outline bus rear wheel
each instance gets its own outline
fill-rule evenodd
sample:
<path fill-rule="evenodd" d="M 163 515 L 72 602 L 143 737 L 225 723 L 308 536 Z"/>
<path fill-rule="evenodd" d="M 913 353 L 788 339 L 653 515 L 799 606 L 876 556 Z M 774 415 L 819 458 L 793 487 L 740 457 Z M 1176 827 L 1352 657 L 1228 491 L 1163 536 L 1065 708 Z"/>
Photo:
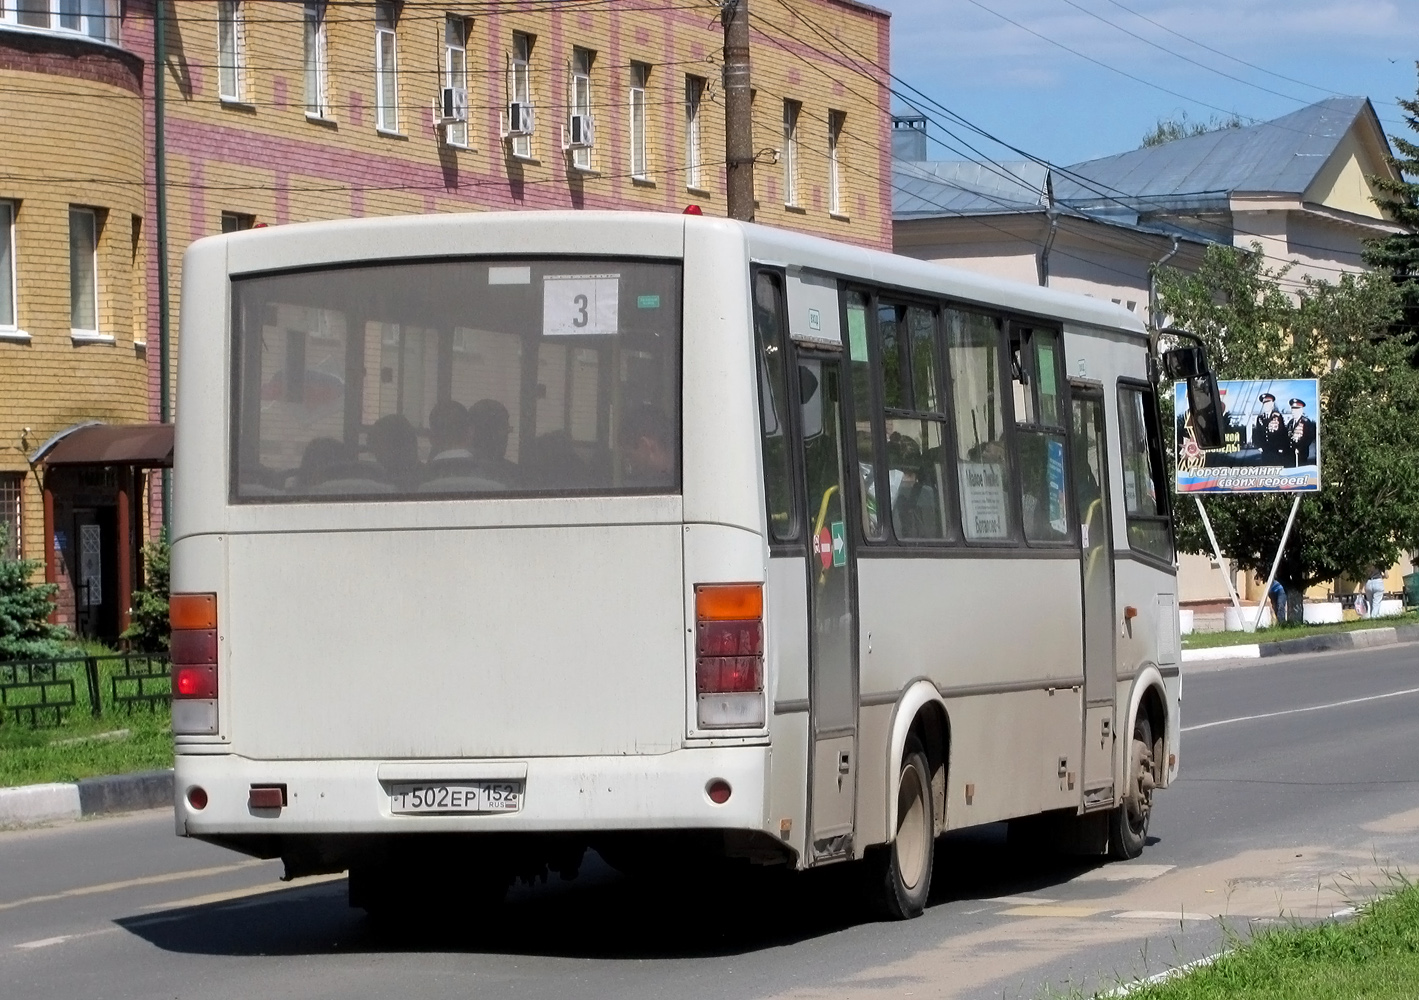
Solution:
<path fill-rule="evenodd" d="M 924 911 L 930 888 L 935 842 L 930 773 L 927 759 L 918 741 L 910 738 L 905 746 L 900 770 L 896 814 L 895 836 L 891 844 L 879 848 L 869 856 L 870 874 L 869 888 L 876 909 L 888 918 L 897 920 L 914 918 Z"/>
<path fill-rule="evenodd" d="M 1112 815 L 1110 825 L 1109 853 L 1114 860 L 1126 860 L 1136 858 L 1141 854 L 1147 838 L 1154 788 L 1153 759 L 1154 745 L 1151 724 L 1146 716 L 1140 715 L 1135 722 L 1129 752 L 1127 773 L 1123 799 Z"/>

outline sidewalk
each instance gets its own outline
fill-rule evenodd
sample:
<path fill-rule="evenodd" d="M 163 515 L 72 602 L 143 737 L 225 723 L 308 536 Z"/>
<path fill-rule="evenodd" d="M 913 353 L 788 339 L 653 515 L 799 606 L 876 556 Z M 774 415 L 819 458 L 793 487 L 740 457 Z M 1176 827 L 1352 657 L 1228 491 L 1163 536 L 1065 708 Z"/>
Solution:
<path fill-rule="evenodd" d="M 72 783 L 54 783 L 0 788 L 0 828 L 33 826 L 58 821 L 76 820 L 83 817 L 172 806 L 174 792 L 173 770 L 160 770 L 85 779 Z"/>
<path fill-rule="evenodd" d="M 1301 653 L 1370 648 L 1404 643 L 1419 642 L 1419 624 L 1328 633 L 1270 642 L 1209 647 L 1182 651 L 1182 662 L 1262 658 Z"/>

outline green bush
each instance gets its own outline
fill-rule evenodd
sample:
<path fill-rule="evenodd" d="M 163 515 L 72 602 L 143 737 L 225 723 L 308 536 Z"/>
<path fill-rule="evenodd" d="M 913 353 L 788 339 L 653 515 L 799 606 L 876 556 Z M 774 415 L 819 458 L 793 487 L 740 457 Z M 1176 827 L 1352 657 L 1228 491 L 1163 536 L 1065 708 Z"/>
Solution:
<path fill-rule="evenodd" d="M 50 624 L 48 619 L 54 608 L 54 596 L 59 588 L 55 584 L 32 584 L 31 578 L 41 565 L 38 561 L 0 558 L 0 661 L 50 658 L 65 655 L 65 643 L 73 637 L 65 627 Z"/>
<path fill-rule="evenodd" d="M 134 649 L 149 652 L 165 652 L 169 648 L 171 628 L 169 618 L 170 566 L 170 546 L 165 536 L 154 542 L 146 544 L 143 549 L 145 573 L 147 588 L 134 591 L 130 616 L 130 624 L 121 637 L 129 641 Z"/>

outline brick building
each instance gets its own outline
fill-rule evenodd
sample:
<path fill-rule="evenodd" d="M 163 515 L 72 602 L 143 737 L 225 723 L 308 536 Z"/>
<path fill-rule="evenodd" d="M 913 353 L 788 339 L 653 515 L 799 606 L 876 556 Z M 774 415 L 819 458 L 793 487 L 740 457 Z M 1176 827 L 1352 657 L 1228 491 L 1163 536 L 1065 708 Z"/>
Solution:
<path fill-rule="evenodd" d="M 716 2 L 578 0 L 346 2 L 167 0 L 165 10 L 165 135 L 172 355 L 175 360 L 182 252 L 192 240 L 231 229 L 351 216 L 506 209 L 583 208 L 725 213 L 722 35 Z M 126 617 L 127 595 L 141 571 L 134 553 L 159 500 L 143 469 L 163 465 L 166 438 L 83 426 L 156 422 L 160 413 L 154 90 L 155 0 L 0 0 L 0 333 L 0 524 L 0 546 L 48 562 L 47 576 L 61 584 L 61 619 L 110 635 Z M 883 249 L 892 244 L 887 13 L 851 0 L 757 0 L 751 9 L 757 220 Z"/>

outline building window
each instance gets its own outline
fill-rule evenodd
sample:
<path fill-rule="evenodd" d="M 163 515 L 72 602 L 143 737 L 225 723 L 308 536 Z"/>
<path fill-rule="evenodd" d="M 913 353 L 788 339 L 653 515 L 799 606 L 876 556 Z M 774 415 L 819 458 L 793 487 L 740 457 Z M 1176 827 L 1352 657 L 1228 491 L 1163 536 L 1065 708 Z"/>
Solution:
<path fill-rule="evenodd" d="M 303 11 L 304 31 L 304 67 L 306 112 L 309 117 L 328 118 L 327 87 L 327 66 L 326 35 L 324 14 L 325 6 L 323 0 L 306 0 Z"/>
<path fill-rule="evenodd" d="M 444 111 L 452 110 L 459 119 L 445 125 L 444 140 L 447 145 L 465 147 L 469 145 L 468 112 L 468 77 L 466 52 L 470 24 L 466 18 L 455 15 L 447 15 L 445 23 L 444 56 L 444 87 L 453 90 L 451 106 Z"/>
<path fill-rule="evenodd" d="M 220 0 L 217 6 L 218 22 L 218 70 L 219 96 L 222 100 L 237 101 L 242 100 L 243 44 L 240 3 L 236 0 Z"/>
<path fill-rule="evenodd" d="M 629 95 L 630 157 L 632 178 L 649 179 L 646 103 L 646 96 L 650 66 L 644 63 L 632 62 L 631 66 Z"/>
<path fill-rule="evenodd" d="M 571 151 L 573 167 L 580 170 L 592 170 L 592 153 L 593 127 L 591 83 L 591 68 L 595 54 L 590 50 L 578 47 L 573 49 L 571 69 L 570 119 L 567 133 L 568 147 Z"/>
<path fill-rule="evenodd" d="M 795 207 L 799 205 L 798 181 L 799 177 L 798 121 L 802 107 L 801 103 L 793 100 L 785 100 L 783 110 L 783 147 L 782 154 L 784 201 L 786 206 Z"/>
<path fill-rule="evenodd" d="M 0 23 L 13 23 L 21 26 L 83 35 L 94 40 L 115 44 L 119 43 L 119 26 L 121 18 L 120 0 L 0 0 Z"/>
<path fill-rule="evenodd" d="M 399 132 L 398 107 L 396 29 L 396 9 L 392 0 L 380 0 L 376 4 L 376 73 L 377 127 L 382 131 Z"/>
<path fill-rule="evenodd" d="M 232 212 L 222 212 L 221 217 L 221 232 L 225 234 L 252 229 L 255 224 L 255 215 Z"/>
<path fill-rule="evenodd" d="M 0 473 L 0 558 L 12 561 L 21 557 L 22 527 L 21 517 L 23 477 L 23 473 Z"/>
<path fill-rule="evenodd" d="M 530 66 L 533 36 L 515 31 L 513 35 L 513 47 L 510 62 L 508 132 L 512 137 L 512 151 L 514 156 L 528 158 L 532 156 L 531 135 L 533 128 L 532 110 L 533 106 Z"/>
<path fill-rule="evenodd" d="M 98 335 L 97 308 L 97 249 L 98 227 L 97 213 L 92 209 L 71 207 L 69 211 L 70 256 L 71 328 L 75 334 Z"/>
<path fill-rule="evenodd" d="M 0 201 L 0 330 L 14 331 L 17 327 L 16 287 L 14 241 L 14 203 Z"/>
<path fill-rule="evenodd" d="M 829 211 L 833 214 L 843 214 L 843 183 L 842 172 L 843 168 L 841 142 L 844 130 L 846 116 L 844 112 L 830 110 L 828 120 Z"/>
<path fill-rule="evenodd" d="M 701 109 L 706 86 L 706 79 L 695 76 L 687 76 L 685 91 L 686 135 L 685 160 L 686 188 L 697 189 L 702 188 Z"/>

